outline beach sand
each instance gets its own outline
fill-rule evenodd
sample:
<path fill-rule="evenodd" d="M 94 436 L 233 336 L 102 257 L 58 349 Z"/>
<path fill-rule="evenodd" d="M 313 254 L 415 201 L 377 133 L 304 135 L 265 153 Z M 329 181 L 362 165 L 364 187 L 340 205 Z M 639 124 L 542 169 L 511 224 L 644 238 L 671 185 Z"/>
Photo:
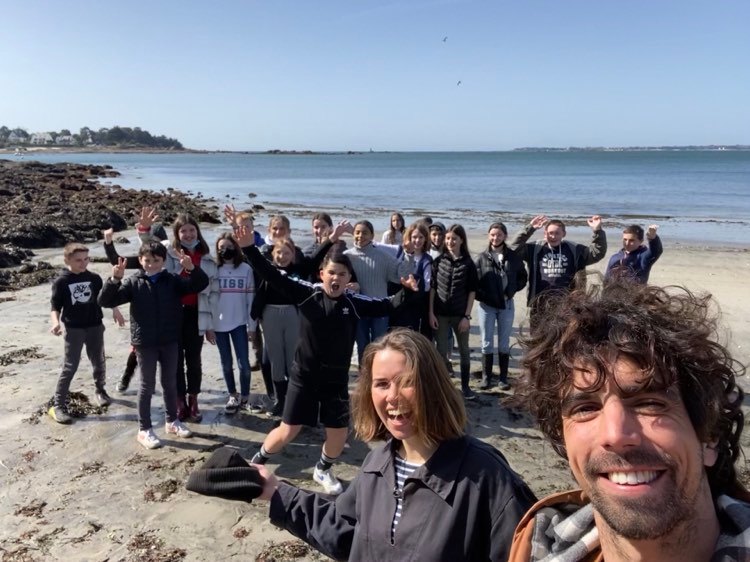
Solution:
<path fill-rule="evenodd" d="M 222 444 L 234 446 L 249 458 L 275 422 L 261 415 L 223 415 L 225 392 L 216 348 L 204 345 L 203 424 L 190 424 L 197 436 L 188 440 L 167 439 L 163 449 L 148 452 L 136 443 L 136 377 L 127 393 L 119 396 L 114 389 L 129 351 L 129 329 L 116 327 L 105 310 L 108 389 L 115 401 L 107 411 L 78 419 L 70 426 L 60 426 L 40 411 L 53 393 L 62 360 L 63 341 L 49 333 L 49 284 L 0 295 L 2 330 L 0 337 L 0 512 L 0 549 L 5 560 L 221 560 L 235 557 L 243 560 L 322 559 L 268 523 L 266 502 L 249 504 L 204 497 L 184 490 L 188 473 Z M 728 345 L 735 357 L 747 364 L 750 358 L 750 300 L 746 285 L 750 274 L 750 252 L 682 246 L 666 242 L 665 254 L 653 269 L 651 280 L 653 284 L 682 284 L 694 290 L 712 292 L 721 307 Z M 471 433 L 499 448 L 539 496 L 572 486 L 566 462 L 557 456 L 528 418 L 499 406 L 500 393 L 490 391 L 468 405 Z M 282 477 L 317 490 L 310 478 L 322 444 L 322 429 L 306 429 L 270 466 Z M 350 481 L 370 448 L 352 437 L 336 470 L 343 480 Z M 90 365 L 84 357 L 71 388 L 93 399 L 94 391 Z M 156 433 L 163 438 L 161 397 L 158 388 L 151 407 Z M 479 369 L 479 329 L 474 324 L 471 331 L 473 369 Z M 525 296 L 517 295 L 516 325 L 525 320 Z M 482 233 L 474 233 L 470 240 L 473 252 L 484 246 Z M 106 277 L 111 269 L 107 264 L 96 263 L 90 268 Z M 61 264 L 60 249 L 40 252 L 41 256 L 56 256 L 52 263 Z M 253 390 L 259 393 L 262 384 L 260 374 L 253 372 Z M 609 256 L 619 242 L 611 232 Z M 516 373 L 518 351 L 515 347 L 511 372 Z M 748 431 L 743 440 L 746 452 L 750 446 Z M 132 247 L 119 247 L 123 254 L 134 252 Z M 604 270 L 605 260 L 591 269 Z M 749 389 L 747 377 L 740 384 Z M 99 247 L 91 254 L 103 255 Z"/>

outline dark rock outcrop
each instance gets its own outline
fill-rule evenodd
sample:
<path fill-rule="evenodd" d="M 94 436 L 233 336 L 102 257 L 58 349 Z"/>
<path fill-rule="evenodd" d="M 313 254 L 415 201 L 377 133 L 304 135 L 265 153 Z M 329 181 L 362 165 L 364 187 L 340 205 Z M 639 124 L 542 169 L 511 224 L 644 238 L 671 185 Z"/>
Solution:
<path fill-rule="evenodd" d="M 189 212 L 200 222 L 220 223 L 218 212 L 210 200 L 189 195 L 175 189 L 164 192 L 125 189 L 118 185 L 103 185 L 99 178 L 115 178 L 120 174 L 109 166 L 62 163 L 19 162 L 0 159 L 0 245 L 7 245 L 0 248 L 0 268 L 17 266 L 30 256 L 21 254 L 25 249 L 59 247 L 73 241 L 89 243 L 102 239 L 101 230 L 111 228 L 118 231 L 133 227 L 143 206 L 155 207 L 163 223 L 170 224 L 178 213 Z M 13 288 L 7 273 L 0 281 L 0 291 Z M 18 286 L 32 286 L 24 283 Z"/>

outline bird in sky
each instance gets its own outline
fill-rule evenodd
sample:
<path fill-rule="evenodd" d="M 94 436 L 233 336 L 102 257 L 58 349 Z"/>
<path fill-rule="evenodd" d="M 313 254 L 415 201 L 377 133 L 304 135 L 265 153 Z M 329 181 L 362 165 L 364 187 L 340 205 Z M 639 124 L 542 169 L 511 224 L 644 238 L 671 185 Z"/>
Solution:
<path fill-rule="evenodd" d="M 459 86 L 463 83 L 461 82 L 463 81 L 459 80 L 456 85 Z"/>
<path fill-rule="evenodd" d="M 444 36 L 446 37 L 443 37 L 442 42 L 447 42 L 448 36 Z"/>

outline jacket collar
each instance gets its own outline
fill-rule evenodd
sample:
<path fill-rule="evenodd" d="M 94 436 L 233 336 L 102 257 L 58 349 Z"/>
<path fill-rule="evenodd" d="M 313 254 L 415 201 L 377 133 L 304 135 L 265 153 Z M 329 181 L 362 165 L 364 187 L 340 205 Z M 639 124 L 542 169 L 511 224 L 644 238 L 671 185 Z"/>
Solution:
<path fill-rule="evenodd" d="M 456 486 L 458 473 L 463 462 L 466 451 L 469 446 L 469 437 L 463 436 L 456 439 L 442 442 L 429 460 L 412 474 L 408 479 L 419 480 L 445 501 Z M 390 438 L 386 445 L 375 450 L 370 456 L 362 468 L 362 472 L 378 474 L 386 478 L 389 484 L 393 484 L 393 460 L 399 441 Z"/>
<path fill-rule="evenodd" d="M 539 501 L 526 513 L 517 526 L 514 541 L 524 534 L 524 529 L 531 527 L 532 531 L 528 536 L 531 542 L 531 560 L 549 559 L 559 561 L 601 560 L 599 537 L 593 518 L 593 508 L 585 494 L 580 489 L 555 494 Z M 714 500 L 721 528 L 713 559 L 722 559 L 721 554 L 730 553 L 744 560 L 743 556 L 750 556 L 750 550 L 745 537 L 750 529 L 750 494 L 742 488 L 734 492 L 732 496 L 720 495 Z"/>

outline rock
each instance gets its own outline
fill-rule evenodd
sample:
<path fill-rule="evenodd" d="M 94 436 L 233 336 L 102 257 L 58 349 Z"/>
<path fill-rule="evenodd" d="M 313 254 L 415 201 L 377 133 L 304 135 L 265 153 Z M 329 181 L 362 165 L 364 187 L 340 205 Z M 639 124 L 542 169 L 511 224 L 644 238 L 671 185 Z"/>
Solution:
<path fill-rule="evenodd" d="M 101 229 L 112 228 L 117 232 L 133 226 L 142 207 L 147 206 L 156 208 L 161 220 L 169 225 L 179 213 L 190 213 L 200 222 L 219 224 L 220 220 L 216 207 L 204 199 L 191 197 L 181 191 L 172 189 L 167 192 L 125 189 L 119 186 L 103 185 L 99 180 L 103 177 L 110 178 L 120 176 L 111 166 L 88 165 L 66 163 L 54 164 L 0 160 L 0 203 L 3 211 L 0 215 L 0 243 L 17 249 L 59 247 L 73 241 L 93 243 L 101 239 Z M 55 274 L 38 268 L 29 273 L 5 272 L 0 280 L 0 291 L 34 285 L 34 281 L 43 282 Z M 0 268 L 17 266 L 25 259 L 15 251 L 10 251 L 0 245 Z"/>
<path fill-rule="evenodd" d="M 10 267 L 19 265 L 25 260 L 35 255 L 32 251 L 21 248 L 12 244 L 6 244 L 0 247 L 0 268 Z"/>

